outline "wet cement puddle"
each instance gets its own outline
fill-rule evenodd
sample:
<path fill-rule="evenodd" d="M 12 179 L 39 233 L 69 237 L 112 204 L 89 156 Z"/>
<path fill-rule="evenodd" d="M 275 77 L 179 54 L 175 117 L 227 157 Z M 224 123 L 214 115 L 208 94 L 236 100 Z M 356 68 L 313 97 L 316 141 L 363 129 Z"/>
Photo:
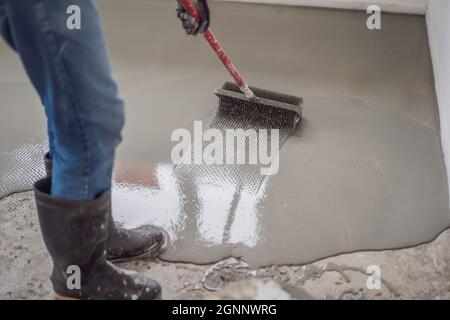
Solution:
<path fill-rule="evenodd" d="M 254 170 L 226 166 L 214 167 L 179 166 L 168 162 L 173 143 L 169 140 L 174 129 L 181 128 L 191 129 L 196 120 L 209 125 L 217 113 L 217 98 L 211 93 L 224 82 L 225 72 L 201 39 L 186 38 L 173 16 L 173 7 L 166 1 L 134 1 L 133 10 L 120 0 L 99 1 L 110 45 L 113 61 L 126 103 L 127 121 L 123 142 L 118 151 L 113 194 L 114 214 L 119 221 L 130 227 L 150 222 L 167 228 L 173 240 L 164 260 L 204 264 L 219 261 L 230 256 L 242 258 L 252 267 L 289 264 L 302 264 L 344 252 L 398 248 L 416 245 L 431 240 L 450 225 L 448 190 L 439 137 L 438 119 L 424 17 L 384 14 L 382 31 L 370 32 L 365 28 L 366 14 L 358 12 L 222 3 L 213 3 L 215 32 L 253 85 L 304 97 L 304 118 L 300 127 L 286 140 L 280 153 L 279 173 L 273 176 L 255 179 Z M 45 132 L 44 121 L 34 115 L 42 111 L 32 89 L 16 85 L 26 81 L 19 66 L 12 68 L 15 57 L 2 45 L 0 52 L 0 91 L 7 105 L 0 109 L 1 164 L 2 196 L 28 186 L 32 178 L 21 173 L 36 169 L 44 151 L 36 145 Z M 18 161 L 14 155 L 27 159 L 23 166 L 10 165 Z M 238 36 L 236 30 L 246 30 L 247 34 Z"/>
<path fill-rule="evenodd" d="M 160 164 L 154 167 L 148 185 L 127 183 L 127 178 L 122 176 L 114 192 L 114 210 L 129 227 L 150 221 L 161 225 L 168 229 L 173 239 L 171 248 L 163 258 L 172 261 L 186 261 L 198 263 L 211 263 L 231 256 L 243 258 L 253 266 L 265 266 L 273 264 L 301 264 L 338 253 L 358 250 L 396 248 L 430 240 L 449 225 L 443 161 L 439 152 L 439 141 L 435 133 L 401 117 L 368 105 L 357 99 L 331 96 L 304 99 L 308 103 L 303 124 L 287 141 L 281 151 L 280 172 L 274 176 L 265 178 L 256 189 L 252 177 L 261 177 L 256 170 L 247 171 L 231 166 L 176 166 L 169 164 Z"/>

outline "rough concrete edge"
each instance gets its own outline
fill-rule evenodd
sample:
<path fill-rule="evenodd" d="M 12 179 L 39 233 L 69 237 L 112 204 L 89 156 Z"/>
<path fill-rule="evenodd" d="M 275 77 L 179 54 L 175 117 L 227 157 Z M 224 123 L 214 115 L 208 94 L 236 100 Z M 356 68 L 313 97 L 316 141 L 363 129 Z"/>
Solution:
<path fill-rule="evenodd" d="M 377 3 L 381 7 L 383 11 L 387 12 L 408 14 L 421 15 L 425 15 L 427 6 L 427 0 L 423 0 L 423 4 L 413 4 L 408 1 L 384 2 L 387 0 L 380 0 L 376 1 L 370 0 L 325 0 L 321 1 L 313 0 L 213 0 L 216 1 L 224 1 L 231 2 L 252 3 L 269 4 L 278 5 L 299 6 L 318 7 L 339 9 L 362 10 L 366 11 L 369 5 Z"/>
<path fill-rule="evenodd" d="M 435 235 L 422 241 L 416 242 L 412 244 L 404 246 L 396 246 L 381 248 L 374 248 L 366 247 L 361 249 L 357 249 L 345 251 L 340 251 L 336 253 L 317 257 L 300 263 L 273 264 L 249 265 L 252 268 L 258 268 L 256 269 L 267 268 L 273 266 L 298 267 L 318 263 L 324 260 L 336 258 L 342 256 L 368 252 L 373 253 L 382 253 L 394 251 L 406 250 L 413 249 L 418 247 L 430 245 L 436 241 L 447 232 L 450 231 L 450 225 L 447 225 L 438 230 Z M 242 257 L 231 254 L 216 260 L 216 259 L 202 263 L 195 263 L 185 260 L 177 260 L 165 259 L 162 257 L 158 257 L 158 260 L 164 263 L 179 264 L 194 264 L 198 266 L 204 266 L 215 265 L 229 259 L 234 259 L 247 263 Z"/>

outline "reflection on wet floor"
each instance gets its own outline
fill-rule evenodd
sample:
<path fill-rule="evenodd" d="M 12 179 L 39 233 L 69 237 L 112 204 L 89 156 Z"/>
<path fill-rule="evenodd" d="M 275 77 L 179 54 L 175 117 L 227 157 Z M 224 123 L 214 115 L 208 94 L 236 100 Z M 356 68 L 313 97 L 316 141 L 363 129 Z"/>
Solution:
<path fill-rule="evenodd" d="M 222 166 L 217 166 L 214 170 L 216 175 L 212 177 L 198 176 L 198 171 L 195 165 L 188 165 L 176 166 L 169 164 L 160 164 L 153 168 L 149 168 L 152 172 L 154 184 L 150 184 L 146 182 L 129 180 L 123 177 L 114 184 L 113 208 L 118 220 L 128 227 L 133 227 L 150 222 L 157 224 L 167 229 L 174 243 L 194 241 L 209 246 L 225 245 L 230 246 L 241 244 L 251 247 L 256 245 L 260 236 L 258 228 L 257 206 L 264 192 L 264 182 L 259 190 L 251 186 L 242 185 L 241 181 L 232 176 L 233 170 Z"/>
<path fill-rule="evenodd" d="M 190 140 L 187 153 L 189 164 L 175 165 L 169 163 L 153 166 L 129 161 L 119 162 L 116 168 L 116 185 L 114 197 L 114 212 L 127 212 L 122 218 L 125 223 L 134 226 L 147 222 L 142 218 L 158 215 L 154 223 L 160 224 L 167 229 L 172 239 L 172 246 L 165 258 L 171 259 L 171 254 L 179 255 L 179 247 L 184 248 L 190 243 L 196 243 L 210 248 L 225 247 L 231 248 L 242 246 L 250 248 L 258 245 L 262 236 L 259 226 L 260 221 L 257 207 L 263 197 L 268 176 L 263 174 L 261 160 L 251 164 L 229 164 L 229 156 L 232 155 L 233 163 L 245 163 L 259 150 L 271 150 L 266 156 L 273 162 L 279 163 L 279 150 L 298 126 L 299 120 L 294 113 L 272 107 L 249 108 L 248 106 L 232 105 L 228 103 L 221 103 L 206 129 L 215 131 L 214 143 L 223 142 L 217 146 L 220 150 L 219 164 L 206 164 L 200 161 L 211 142 L 204 138 L 202 126 L 194 125 L 194 131 L 201 136 L 194 135 L 194 140 Z M 188 246 L 195 258 L 206 259 L 203 255 L 193 251 L 201 251 L 192 246 Z M 133 207 L 120 207 L 121 203 L 125 206 L 132 199 Z M 155 203 L 158 207 L 145 207 L 145 203 Z M 235 133 L 230 140 L 225 138 L 231 132 Z M 274 139 L 272 130 L 276 130 L 277 139 Z M 247 133 L 254 133 L 253 139 Z M 141 203 L 141 207 L 135 207 L 137 203 Z"/>

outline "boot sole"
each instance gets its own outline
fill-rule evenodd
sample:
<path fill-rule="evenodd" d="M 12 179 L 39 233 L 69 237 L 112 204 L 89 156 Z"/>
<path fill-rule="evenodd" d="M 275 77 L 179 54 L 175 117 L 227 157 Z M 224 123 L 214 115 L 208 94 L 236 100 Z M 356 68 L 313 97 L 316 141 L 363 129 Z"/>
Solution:
<path fill-rule="evenodd" d="M 62 295 L 55 293 L 55 298 L 56 300 L 71 301 L 77 301 L 82 299 L 70 297 Z"/>

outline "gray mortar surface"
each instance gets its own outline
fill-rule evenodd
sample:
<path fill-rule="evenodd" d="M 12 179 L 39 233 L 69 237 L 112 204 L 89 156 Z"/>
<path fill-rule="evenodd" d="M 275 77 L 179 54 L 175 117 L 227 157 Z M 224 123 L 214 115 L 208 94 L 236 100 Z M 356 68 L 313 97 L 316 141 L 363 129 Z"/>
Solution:
<path fill-rule="evenodd" d="M 150 222 L 168 229 L 173 241 L 163 258 L 170 261 L 202 264 L 216 262 L 229 257 L 242 258 L 255 267 L 276 264 L 302 264 L 336 254 L 361 250 L 404 248 L 429 241 L 450 225 L 448 190 L 441 147 L 431 63 L 424 17 L 384 14 L 382 31 L 368 32 L 366 25 L 367 14 L 363 12 L 244 4 L 212 3 L 214 31 L 251 85 L 304 97 L 304 118 L 298 130 L 288 138 L 280 153 L 279 173 L 264 180 L 257 194 L 249 186 L 262 178 L 251 170 L 239 171 L 227 166 L 221 171 L 201 165 L 200 174 L 187 168 L 174 168 L 169 160 L 174 143 L 170 141 L 171 134 L 178 128 L 192 129 L 194 121 L 202 120 L 206 128 L 217 112 L 217 99 L 212 92 L 229 79 L 223 67 L 201 38 L 186 37 L 177 21 L 171 0 L 135 0 L 132 5 L 120 0 L 99 0 L 99 5 L 115 71 L 126 105 L 126 125 L 123 134 L 124 139 L 117 153 L 116 178 L 113 193 L 113 213 L 117 220 L 130 227 Z M 37 177 L 43 174 L 41 158 L 46 149 L 44 113 L 16 55 L 2 43 L 0 50 L 0 197 L 9 193 L 28 190 Z M 221 116 L 217 123 L 222 127 L 229 126 Z"/>
<path fill-rule="evenodd" d="M 186 37 L 181 31 L 169 1 L 133 1 L 133 7 L 121 0 L 101 0 L 100 6 L 118 80 L 127 105 L 127 124 L 123 143 L 118 151 L 118 167 L 126 170 L 120 179 L 126 187 L 114 189 L 115 217 L 130 225 L 149 222 L 175 227 L 174 240 L 165 258 L 172 261 L 209 262 L 232 256 L 245 258 L 254 265 L 265 265 L 279 261 L 296 264 L 343 252 L 365 249 L 404 247 L 430 240 L 449 225 L 447 182 L 440 148 L 438 120 L 424 17 L 385 14 L 382 32 L 368 34 L 364 27 L 366 13 L 283 7 L 255 6 L 247 4 L 214 4 L 214 29 L 243 72 L 254 85 L 303 96 L 305 100 L 305 119 L 299 131 L 290 138 L 282 150 L 280 172 L 267 186 L 264 202 L 254 217 L 249 209 L 238 215 L 216 208 L 205 213 L 198 222 L 195 210 L 176 211 L 161 206 L 177 202 L 147 196 L 174 190 L 164 179 L 173 175 L 151 176 L 153 166 L 165 173 L 168 168 L 157 164 L 167 160 L 172 146 L 168 141 L 174 128 L 190 128 L 194 120 L 211 120 L 218 104 L 212 93 L 226 78 L 223 68 L 201 40 Z M 162 262 L 157 260 L 125 264 L 120 266 L 144 272 L 162 283 L 165 298 L 241 298 L 270 297 L 368 299 L 393 298 L 450 299 L 450 232 L 446 231 L 432 243 L 405 250 L 355 253 L 322 260 L 306 266 L 274 266 L 253 270 L 232 258 L 214 266 Z M 2 105 L 0 119 L 7 119 L 0 127 L 1 165 L 15 169 L 6 182 L 0 180 L 0 188 L 12 181 L 16 191 L 28 190 L 35 178 L 43 174 L 41 158 L 46 149 L 43 112 L 16 56 L 2 44 L 0 48 L 0 93 Z M 0 201 L 0 298 L 53 298 L 49 281 L 50 261 L 42 242 L 31 192 L 12 195 Z M 365 269 L 372 265 L 380 266 L 384 283 L 381 290 L 367 290 Z M 218 215 L 240 218 L 225 235 Z M 129 188 L 135 171 L 137 180 L 143 179 L 142 170 L 150 176 L 142 188 Z M 241 193 L 241 198 L 253 206 L 253 193 Z M 195 188 L 185 188 L 185 195 L 196 195 Z M 236 30 L 246 30 L 246 35 L 236 36 Z M 281 284 L 254 279 L 273 279 Z M 172 219 L 174 213 L 187 221 Z"/>
<path fill-rule="evenodd" d="M 356 299 L 450 299 L 450 230 L 447 230 L 431 243 L 413 248 L 393 251 L 373 252 L 361 252 L 339 256 L 322 260 L 306 266 L 274 266 L 249 272 L 237 261 L 230 259 L 224 262 L 229 266 L 219 274 L 215 270 L 221 269 L 210 265 L 197 265 L 165 262 L 157 260 L 144 260 L 120 264 L 121 267 L 142 272 L 159 281 L 163 285 L 165 299 L 219 299 L 260 298 L 272 299 L 279 298 Z M 54 299 L 48 276 L 52 265 L 41 237 L 32 193 L 26 192 L 12 195 L 0 200 L 0 299 Z M 380 265 L 382 280 L 391 286 L 382 285 L 381 290 L 369 290 L 366 286 L 368 276 L 358 270 L 366 270 L 369 265 Z M 223 274 L 229 286 L 217 292 L 208 291 L 204 287 L 204 283 L 211 289 L 224 285 L 215 280 Z M 232 268 L 238 264 L 242 268 Z M 322 272 L 325 267 L 330 271 Z M 344 272 L 340 273 L 331 270 L 336 270 Z M 205 282 L 202 281 L 206 273 Z"/>

